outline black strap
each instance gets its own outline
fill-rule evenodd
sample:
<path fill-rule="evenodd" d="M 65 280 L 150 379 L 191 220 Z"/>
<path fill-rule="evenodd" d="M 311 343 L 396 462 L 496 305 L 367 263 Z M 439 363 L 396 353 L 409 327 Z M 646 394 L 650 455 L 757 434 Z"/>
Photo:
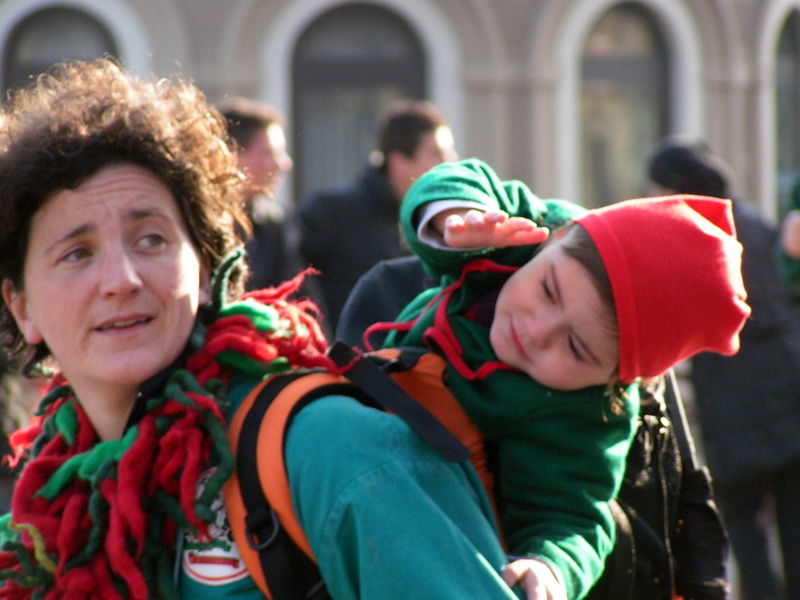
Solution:
<path fill-rule="evenodd" d="M 297 545 L 280 524 L 263 491 L 258 471 L 257 442 L 261 424 L 270 405 L 280 392 L 297 379 L 309 373 L 308 369 L 275 376 L 262 388 L 243 422 L 237 446 L 237 470 L 241 495 L 246 511 L 246 535 L 249 545 L 258 552 L 261 565 L 270 593 L 274 600 L 291 600 L 328 599 L 329 595 L 316 565 Z M 376 362 L 365 359 L 340 341 L 333 345 L 329 354 L 340 365 L 349 364 L 359 357 L 345 375 L 352 383 L 321 385 L 299 398 L 287 419 L 284 429 L 285 433 L 295 415 L 312 401 L 327 395 L 340 394 L 354 398 L 366 405 L 390 411 L 401 418 L 436 451 L 447 460 L 457 462 L 469 461 L 469 450 L 423 406 L 411 397 L 389 377 L 388 372 L 396 368 L 401 370 L 410 369 L 419 357 L 419 353 L 409 352 L 382 367 Z"/>
<path fill-rule="evenodd" d="M 328 354 L 340 367 L 351 366 L 344 375 L 358 387 L 379 403 L 384 409 L 399 416 L 439 454 L 446 460 L 453 462 L 462 462 L 468 460 L 470 456 L 468 448 L 421 404 L 410 396 L 395 382 L 387 374 L 376 362 L 364 359 L 364 355 L 358 352 L 344 342 L 336 341 L 331 347 Z"/>
<path fill-rule="evenodd" d="M 674 369 L 670 369 L 665 377 L 665 397 L 668 411 L 676 436 L 682 461 L 685 467 L 690 470 L 695 470 L 699 468 L 699 464 L 690 427 L 685 410 Z"/>
<path fill-rule="evenodd" d="M 295 373 L 274 377 L 264 386 L 244 419 L 240 433 L 237 450 L 237 472 L 242 499 L 246 510 L 246 536 L 252 548 L 258 551 L 262 569 L 273 600 L 306 600 L 312 598 L 327 598 L 327 592 L 316 564 L 303 553 L 280 524 L 263 491 L 258 471 L 257 450 L 258 433 L 266 411 L 280 391 L 306 373 Z"/>

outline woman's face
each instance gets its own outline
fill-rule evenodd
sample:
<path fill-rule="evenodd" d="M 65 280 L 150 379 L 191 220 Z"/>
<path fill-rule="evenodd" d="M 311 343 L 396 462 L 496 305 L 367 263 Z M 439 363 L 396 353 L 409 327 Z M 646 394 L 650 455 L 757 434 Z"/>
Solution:
<path fill-rule="evenodd" d="M 75 189 L 59 191 L 49 198 L 33 217 L 24 268 L 24 289 L 16 291 L 4 281 L 3 294 L 28 344 L 45 342 L 78 395 L 107 392 L 134 396 L 140 384 L 164 368 L 180 355 L 189 337 L 199 304 L 206 301 L 208 273 L 190 240 L 189 234 L 172 193 L 159 179 L 141 167 L 128 164 L 106 167 Z"/>
<path fill-rule="evenodd" d="M 514 274 L 501 289 L 490 334 L 491 345 L 499 360 L 526 373 L 543 385 L 557 390 L 575 390 L 592 385 L 608 384 L 612 379 L 618 363 L 618 344 L 616 335 L 609 326 L 608 308 L 604 304 L 589 272 L 579 263 L 564 252 L 563 247 L 570 234 L 550 242 L 531 260 Z"/>

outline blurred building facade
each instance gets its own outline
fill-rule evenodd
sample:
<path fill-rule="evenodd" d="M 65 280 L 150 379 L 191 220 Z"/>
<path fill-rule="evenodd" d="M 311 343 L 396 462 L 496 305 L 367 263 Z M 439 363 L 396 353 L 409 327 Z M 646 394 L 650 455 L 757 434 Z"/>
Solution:
<path fill-rule="evenodd" d="M 134 71 L 165 76 L 178 72 L 196 82 L 214 102 L 228 95 L 246 95 L 275 105 L 289 117 L 290 151 L 297 161 L 294 177 L 283 193 L 300 199 L 317 187 L 349 179 L 371 151 L 374 122 L 382 107 L 399 97 L 431 99 L 451 121 L 460 156 L 478 156 L 496 167 L 502 177 L 523 179 L 542 197 L 565 197 L 593 207 L 642 194 L 649 150 L 667 133 L 703 135 L 735 169 L 735 194 L 777 219 L 800 160 L 800 0 L 369 0 L 0 0 L 0 86 L 11 89 L 59 58 L 113 54 Z"/>

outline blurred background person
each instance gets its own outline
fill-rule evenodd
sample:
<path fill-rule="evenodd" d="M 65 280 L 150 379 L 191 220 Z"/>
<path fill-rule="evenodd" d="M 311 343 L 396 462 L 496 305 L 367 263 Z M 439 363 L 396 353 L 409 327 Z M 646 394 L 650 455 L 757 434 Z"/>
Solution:
<path fill-rule="evenodd" d="M 12 450 L 7 435 L 28 423 L 32 408 L 44 384 L 37 380 L 27 379 L 20 374 L 18 361 L 11 360 L 3 348 L 0 352 L 0 513 L 4 513 L 10 510 L 10 502 L 16 478 L 22 465 L 12 469 L 8 461 L 12 455 Z"/>
<path fill-rule="evenodd" d="M 780 231 L 745 203 L 733 200 L 733 213 L 738 236 L 743 246 L 743 276 L 752 313 L 741 334 L 741 350 L 735 355 L 725 357 L 704 352 L 692 360 L 691 379 L 694 389 L 707 462 L 713 476 L 717 500 L 726 523 L 741 579 L 740 583 L 746 600 L 800 599 L 800 471 L 800 300 L 783 285 L 775 265 L 774 252 Z M 649 162 L 649 195 L 684 193 L 730 198 L 730 168 L 702 140 L 676 136 L 661 141 Z M 784 586 L 771 563 L 767 531 L 773 522 L 777 531 L 782 557 Z"/>
<path fill-rule="evenodd" d="M 277 195 L 285 178 L 294 166 L 287 149 L 283 115 L 271 106 L 241 97 L 233 97 L 225 100 L 217 106 L 227 121 L 229 134 L 234 143 L 238 166 L 247 177 L 246 212 L 251 220 L 253 232 L 246 244 L 250 274 L 247 284 L 248 290 L 275 286 L 295 276 L 302 269 L 297 247 L 297 233 L 293 221 L 292 206 L 279 200 Z"/>
<path fill-rule="evenodd" d="M 368 327 L 375 323 L 394 321 L 407 304 L 426 289 L 435 286 L 438 280 L 425 272 L 422 261 L 414 254 L 380 261 L 360 277 L 348 297 L 338 319 L 335 337 L 344 341 L 351 345 L 367 350 L 363 337 Z M 371 334 L 368 341 L 372 348 L 380 348 L 387 334 L 377 331 Z"/>
<path fill-rule="evenodd" d="M 409 254 L 399 230 L 399 208 L 406 191 L 418 177 L 437 164 L 457 159 L 451 129 L 438 109 L 428 101 L 404 102 L 392 104 L 382 115 L 377 130 L 377 150 L 371 154 L 369 163 L 350 185 L 315 192 L 298 207 L 301 226 L 301 254 L 306 263 L 321 271 L 319 278 L 327 320 L 333 331 L 349 293 L 360 276 L 379 261 Z"/>

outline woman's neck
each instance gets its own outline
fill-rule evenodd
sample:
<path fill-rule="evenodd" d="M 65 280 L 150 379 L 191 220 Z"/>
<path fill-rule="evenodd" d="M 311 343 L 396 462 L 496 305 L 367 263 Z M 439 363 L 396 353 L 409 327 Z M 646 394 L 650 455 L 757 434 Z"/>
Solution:
<path fill-rule="evenodd" d="M 136 400 L 137 389 L 121 389 L 115 386 L 114 390 L 99 390 L 95 389 L 89 390 L 72 386 L 77 398 L 94 428 L 98 436 L 102 440 L 120 439 L 124 432 L 130 414 Z"/>

